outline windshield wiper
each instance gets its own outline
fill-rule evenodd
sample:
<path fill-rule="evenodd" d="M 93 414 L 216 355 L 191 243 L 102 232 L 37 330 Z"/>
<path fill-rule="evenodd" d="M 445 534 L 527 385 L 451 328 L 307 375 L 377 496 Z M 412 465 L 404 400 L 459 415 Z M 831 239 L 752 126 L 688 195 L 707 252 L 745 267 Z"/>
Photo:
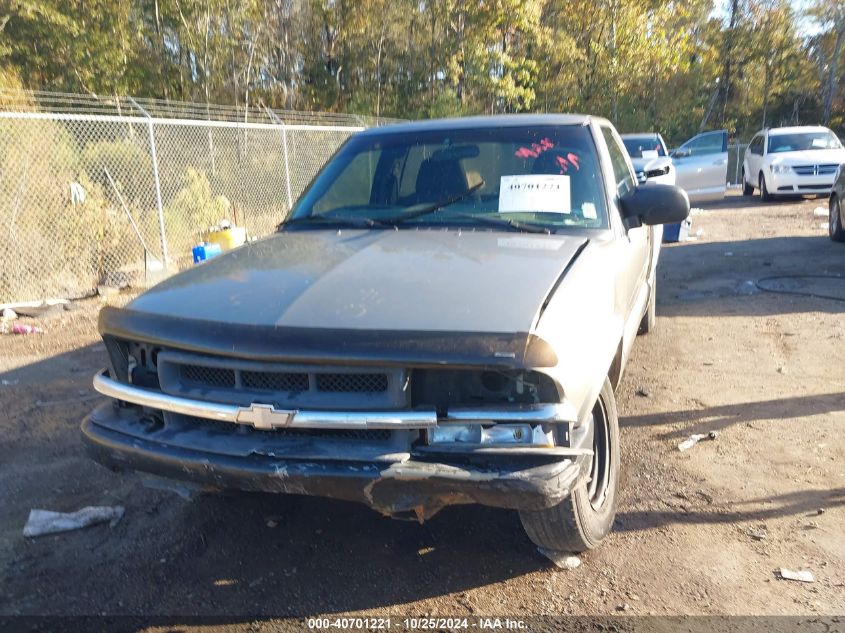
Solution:
<path fill-rule="evenodd" d="M 398 216 L 380 219 L 379 223 L 396 225 L 408 220 L 431 214 L 438 211 L 443 208 L 464 199 L 473 193 L 486 183 L 481 179 L 478 183 L 457 194 L 436 202 L 426 204 L 422 206 L 410 207 L 409 211 Z"/>
<path fill-rule="evenodd" d="M 486 224 L 499 227 L 508 227 L 518 231 L 533 233 L 541 233 L 550 234 L 553 232 L 546 226 L 534 223 L 528 223 L 510 219 L 486 215 L 477 214 L 458 214 L 451 217 L 476 221 L 482 224 Z"/>
<path fill-rule="evenodd" d="M 292 218 L 278 225 L 277 231 L 283 230 L 287 227 L 292 226 L 306 226 L 310 225 L 355 228 L 360 228 L 364 229 L 379 226 L 385 226 L 384 222 L 367 218 L 335 217 L 318 215 L 316 216 L 311 215 L 298 218 Z"/>

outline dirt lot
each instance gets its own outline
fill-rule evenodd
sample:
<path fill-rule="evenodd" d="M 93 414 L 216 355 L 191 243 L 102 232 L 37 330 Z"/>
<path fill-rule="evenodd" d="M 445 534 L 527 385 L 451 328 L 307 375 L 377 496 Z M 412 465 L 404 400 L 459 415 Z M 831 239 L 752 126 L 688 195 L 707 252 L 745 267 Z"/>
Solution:
<path fill-rule="evenodd" d="M 0 614 L 195 614 L 223 616 L 227 629 L 255 629 L 271 617 L 351 612 L 370 615 L 687 614 L 841 614 L 845 609 L 845 302 L 759 291 L 753 282 L 770 276 L 845 273 L 845 245 L 831 243 L 812 210 L 826 201 L 783 202 L 769 205 L 735 196 L 694 216 L 693 232 L 704 230 L 697 240 L 667 247 L 662 254 L 658 291 L 658 329 L 637 342 L 618 395 L 623 437 L 623 493 L 614 532 L 599 550 L 584 555 L 580 569 L 559 572 L 530 545 L 514 513 L 470 506 L 448 509 L 423 525 L 386 519 L 362 506 L 319 499 L 268 496 L 203 496 L 191 501 L 144 487 L 136 475 L 116 475 L 87 460 L 77 424 L 98 399 L 90 387 L 91 374 L 106 362 L 95 332 L 97 299 L 44 323 L 45 335 L 0 337 L 0 430 Z M 124 521 L 31 540 L 20 535 L 31 507 L 70 511 L 89 504 L 125 504 Z M 779 287 L 845 297 L 845 282 L 795 280 Z M 718 438 L 681 453 L 676 445 L 690 434 L 718 430 Z M 811 585 L 778 578 L 777 568 L 810 569 L 817 580 Z"/>

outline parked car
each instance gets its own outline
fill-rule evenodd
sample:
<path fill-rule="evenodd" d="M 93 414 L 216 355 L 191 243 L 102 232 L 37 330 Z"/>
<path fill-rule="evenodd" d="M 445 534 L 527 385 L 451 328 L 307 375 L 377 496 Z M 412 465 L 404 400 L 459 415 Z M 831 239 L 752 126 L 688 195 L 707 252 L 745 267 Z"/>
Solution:
<path fill-rule="evenodd" d="M 691 201 L 700 202 L 719 200 L 723 198 L 727 188 L 728 142 L 728 134 L 725 129 L 700 133 L 687 141 L 670 153 L 676 174 L 676 184 L 686 191 Z"/>
<path fill-rule="evenodd" d="M 659 224 L 685 219 L 690 207 L 685 192 L 668 184 L 639 187 L 621 139 L 609 121 L 580 114 L 465 118 L 404 124 L 367 130 L 352 137 L 322 169 L 275 235 L 231 251 L 162 282 L 122 308 L 105 307 L 98 323 L 111 363 L 93 379 L 96 390 L 114 400 L 95 409 L 81 425 L 92 456 L 109 467 L 142 471 L 212 489 L 256 490 L 357 500 L 390 517 L 410 514 L 422 520 L 450 504 L 475 503 L 518 510 L 529 537 L 544 548 L 578 551 L 596 546 L 612 527 L 618 496 L 620 440 L 614 395 L 636 334 L 654 328 Z"/>
<path fill-rule="evenodd" d="M 767 201 L 779 196 L 797 196 L 810 194 L 825 195 L 830 194 L 836 171 L 840 164 L 845 163 L 845 150 L 837 137 L 830 129 L 819 126 L 800 126 L 775 128 L 762 130 L 753 137 L 745 154 L 742 170 L 743 195 L 752 195 L 755 188 L 759 190 L 762 201 Z"/>
<path fill-rule="evenodd" d="M 625 146 L 630 156 L 639 182 L 643 183 L 648 182 L 675 185 L 675 170 L 664 141 L 661 135 L 656 133 L 621 134 Z"/>
<path fill-rule="evenodd" d="M 845 216 L 843 213 L 842 201 L 845 196 L 845 170 L 841 164 L 837 169 L 829 201 L 829 235 L 832 241 L 845 242 Z"/>

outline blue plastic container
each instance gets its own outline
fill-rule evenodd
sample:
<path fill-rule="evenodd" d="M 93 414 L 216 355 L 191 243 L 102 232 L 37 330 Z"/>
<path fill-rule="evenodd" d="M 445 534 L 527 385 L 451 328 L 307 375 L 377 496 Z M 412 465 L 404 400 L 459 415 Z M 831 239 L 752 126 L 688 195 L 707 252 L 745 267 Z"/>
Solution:
<path fill-rule="evenodd" d="M 662 241 L 668 243 L 686 241 L 691 225 L 691 220 L 687 219 L 680 223 L 668 224 L 664 225 Z"/>
<path fill-rule="evenodd" d="M 201 243 L 192 249 L 193 261 L 196 264 L 219 255 L 223 252 L 220 245 L 215 243 Z"/>

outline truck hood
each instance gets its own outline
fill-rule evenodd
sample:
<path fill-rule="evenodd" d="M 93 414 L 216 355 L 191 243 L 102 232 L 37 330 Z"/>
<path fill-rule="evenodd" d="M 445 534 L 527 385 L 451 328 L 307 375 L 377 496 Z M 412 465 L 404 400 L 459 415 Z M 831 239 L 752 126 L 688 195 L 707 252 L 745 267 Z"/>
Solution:
<path fill-rule="evenodd" d="M 474 231 L 412 229 L 404 230 L 313 230 L 284 232 L 244 246 L 165 280 L 126 306 L 136 313 L 254 326 L 431 332 L 530 332 L 545 298 L 586 241 L 587 237 Z"/>

